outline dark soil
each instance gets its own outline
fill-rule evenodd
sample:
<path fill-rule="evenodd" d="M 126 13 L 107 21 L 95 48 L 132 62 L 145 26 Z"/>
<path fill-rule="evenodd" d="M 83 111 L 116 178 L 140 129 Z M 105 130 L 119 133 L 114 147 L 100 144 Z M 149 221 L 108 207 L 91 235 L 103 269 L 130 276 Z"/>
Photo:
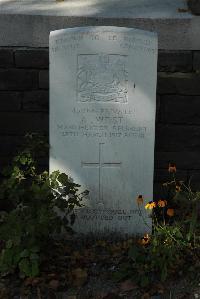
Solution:
<path fill-rule="evenodd" d="M 196 299 L 200 298 L 200 261 L 195 265 L 185 265 L 183 270 L 180 270 L 172 275 L 163 283 L 156 280 L 146 287 L 142 288 L 129 277 L 125 280 L 116 282 L 113 278 L 113 273 L 116 272 L 121 261 L 127 258 L 126 255 L 127 248 L 121 243 L 113 244 L 101 240 L 94 243 L 80 244 L 77 241 L 70 240 L 66 241 L 61 241 L 53 245 L 49 245 L 49 251 L 48 255 L 41 266 L 41 272 L 40 277 L 30 278 L 19 277 L 18 272 L 0 278 L 0 299 L 131 299 L 135 298 L 146 299 L 152 298 L 157 299 L 188 299 L 192 298 Z"/>

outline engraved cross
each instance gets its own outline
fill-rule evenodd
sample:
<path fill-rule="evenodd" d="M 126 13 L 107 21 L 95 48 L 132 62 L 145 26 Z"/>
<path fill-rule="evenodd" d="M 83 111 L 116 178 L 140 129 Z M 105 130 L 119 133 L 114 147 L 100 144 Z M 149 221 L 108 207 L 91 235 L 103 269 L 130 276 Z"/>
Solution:
<path fill-rule="evenodd" d="M 97 168 L 98 170 L 98 192 L 99 202 L 103 202 L 103 197 L 102 193 L 103 189 L 102 180 L 102 168 L 120 167 L 122 163 L 120 162 L 103 162 L 102 159 L 102 152 L 104 143 L 99 143 L 99 149 L 98 158 L 98 162 L 81 162 L 82 167 L 89 168 Z"/>

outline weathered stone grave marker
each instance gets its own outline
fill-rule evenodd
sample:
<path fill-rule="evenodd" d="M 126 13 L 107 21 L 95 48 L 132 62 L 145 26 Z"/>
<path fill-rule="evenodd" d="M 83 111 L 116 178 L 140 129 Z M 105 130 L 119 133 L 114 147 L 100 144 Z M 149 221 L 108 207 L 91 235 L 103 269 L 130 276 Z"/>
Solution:
<path fill-rule="evenodd" d="M 130 28 L 116 27 L 80 27 L 53 31 L 50 35 L 50 142 L 51 146 L 50 157 L 50 171 L 58 169 L 67 173 L 85 189 L 91 190 L 89 197 L 85 202 L 85 206 L 76 211 L 77 219 L 75 226 L 75 230 L 81 233 L 105 234 L 110 233 L 131 234 L 143 233 L 149 230 L 144 222 L 135 200 L 140 193 L 148 201 L 152 199 L 153 181 L 156 95 L 157 55 L 157 36 L 153 33 Z M 145 216 L 147 222 L 151 227 L 151 220 Z"/>

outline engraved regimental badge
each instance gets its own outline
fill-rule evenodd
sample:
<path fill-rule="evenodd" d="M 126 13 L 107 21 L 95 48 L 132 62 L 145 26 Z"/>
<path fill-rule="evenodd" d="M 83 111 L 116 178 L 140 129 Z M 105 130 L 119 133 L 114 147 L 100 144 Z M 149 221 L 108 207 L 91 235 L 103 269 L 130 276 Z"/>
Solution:
<path fill-rule="evenodd" d="M 82 54 L 77 56 L 77 102 L 109 102 L 128 103 L 128 86 L 127 55 L 111 54 Z"/>

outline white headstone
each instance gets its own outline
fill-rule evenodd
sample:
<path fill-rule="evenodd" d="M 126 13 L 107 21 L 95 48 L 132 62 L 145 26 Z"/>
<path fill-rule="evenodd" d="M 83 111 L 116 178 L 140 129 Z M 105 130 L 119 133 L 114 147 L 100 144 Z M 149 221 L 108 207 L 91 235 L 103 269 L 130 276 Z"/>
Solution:
<path fill-rule="evenodd" d="M 50 36 L 50 171 L 59 170 L 66 172 L 79 184 L 90 191 L 89 197 L 85 202 L 85 207 L 76 211 L 77 216 L 75 230 L 81 233 L 104 233 L 138 234 L 150 231 L 143 219 L 136 203 L 137 196 L 141 194 L 147 202 L 153 199 L 154 140 L 155 130 L 156 90 L 157 64 L 157 36 L 153 33 L 130 28 L 116 27 L 80 27 L 53 31 Z M 151 228 L 151 221 L 145 214 L 145 220 Z M 144 214 L 144 208 L 140 207 Z"/>

